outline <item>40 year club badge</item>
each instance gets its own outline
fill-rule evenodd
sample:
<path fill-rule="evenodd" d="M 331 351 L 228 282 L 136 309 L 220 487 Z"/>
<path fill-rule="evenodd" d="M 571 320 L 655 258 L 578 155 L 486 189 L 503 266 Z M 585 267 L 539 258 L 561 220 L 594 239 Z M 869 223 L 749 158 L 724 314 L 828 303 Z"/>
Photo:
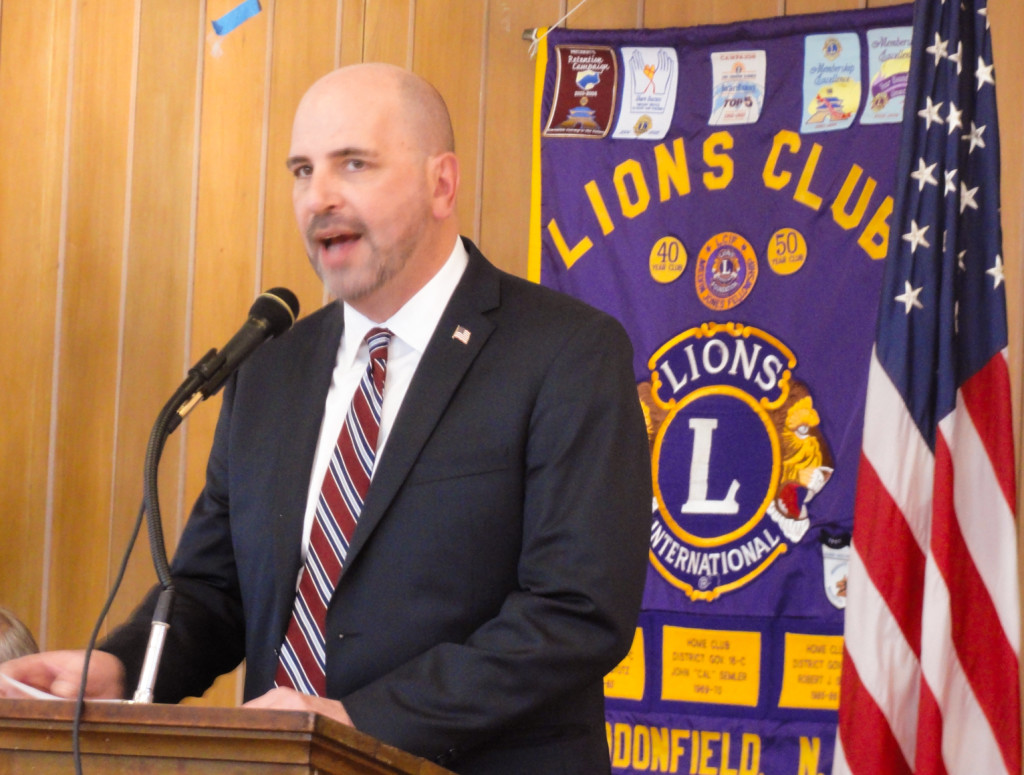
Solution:
<path fill-rule="evenodd" d="M 693 600 L 710 601 L 750 583 L 804 536 L 810 524 L 809 502 L 827 483 L 833 471 L 832 453 L 821 429 L 821 420 L 808 387 L 794 376 L 798 358 L 785 344 L 764 330 L 738 323 L 706 323 L 676 335 L 650 357 L 651 382 L 638 386 L 647 418 L 652 450 L 655 499 L 649 558 L 659 574 Z"/>

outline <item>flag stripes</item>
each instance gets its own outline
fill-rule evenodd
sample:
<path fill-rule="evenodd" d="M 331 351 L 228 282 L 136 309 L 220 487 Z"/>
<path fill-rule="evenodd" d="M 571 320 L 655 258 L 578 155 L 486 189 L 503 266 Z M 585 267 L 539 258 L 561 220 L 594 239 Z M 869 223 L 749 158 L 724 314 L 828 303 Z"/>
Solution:
<path fill-rule="evenodd" d="M 1019 616 L 1014 465 L 998 204 L 998 143 L 991 47 L 985 3 L 980 0 L 917 0 L 898 194 L 886 267 L 869 381 L 850 566 L 839 732 L 833 771 L 836 775 L 904 772 L 919 775 L 1020 775 Z"/>

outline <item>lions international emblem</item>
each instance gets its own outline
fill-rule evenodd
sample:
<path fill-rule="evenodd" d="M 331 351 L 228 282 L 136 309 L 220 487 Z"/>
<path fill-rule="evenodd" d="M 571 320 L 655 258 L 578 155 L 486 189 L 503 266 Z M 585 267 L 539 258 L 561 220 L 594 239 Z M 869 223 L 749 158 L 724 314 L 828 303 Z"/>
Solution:
<path fill-rule="evenodd" d="M 728 310 L 738 305 L 748 296 L 757 280 L 758 267 L 755 253 L 750 243 L 741 236 L 732 232 L 721 232 L 706 242 L 698 255 L 695 273 L 696 290 L 702 302 L 712 310 Z"/>
<path fill-rule="evenodd" d="M 805 535 L 812 518 L 808 504 L 832 477 L 833 460 L 810 389 L 794 377 L 797 357 L 786 345 L 763 330 L 736 323 L 706 323 L 675 336 L 650 357 L 651 381 L 638 386 L 645 413 L 652 450 L 655 499 L 649 559 L 660 575 L 694 600 L 709 601 L 751 582 Z"/>

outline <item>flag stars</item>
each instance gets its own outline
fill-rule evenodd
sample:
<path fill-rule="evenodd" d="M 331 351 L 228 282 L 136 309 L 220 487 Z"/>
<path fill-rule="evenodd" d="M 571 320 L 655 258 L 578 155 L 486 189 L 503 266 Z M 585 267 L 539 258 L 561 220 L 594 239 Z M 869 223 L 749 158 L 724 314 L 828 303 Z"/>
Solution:
<path fill-rule="evenodd" d="M 926 106 L 922 110 L 918 111 L 918 115 L 926 120 L 927 124 L 926 129 L 930 129 L 933 122 L 941 125 L 944 123 L 939 114 L 939 110 L 944 102 L 934 103 L 929 95 L 926 99 Z"/>
<path fill-rule="evenodd" d="M 914 289 L 909 281 L 905 281 L 905 289 L 904 293 L 897 295 L 894 300 L 905 305 L 905 314 L 909 315 L 910 311 L 914 308 L 923 309 L 923 304 L 919 301 L 918 297 L 922 291 L 924 286 Z"/>
<path fill-rule="evenodd" d="M 962 41 L 959 41 L 957 45 L 957 50 L 955 54 L 948 54 L 947 57 L 948 61 L 956 63 L 958 77 L 962 72 L 962 60 L 963 52 Z"/>
<path fill-rule="evenodd" d="M 911 220 L 911 231 L 902 236 L 903 240 L 909 242 L 911 246 L 911 254 L 915 252 L 918 246 L 922 246 L 926 248 L 931 248 L 930 243 L 926 240 L 925 235 L 930 226 L 928 225 L 918 228 L 915 220 Z"/>
<path fill-rule="evenodd" d="M 1001 255 L 997 254 L 995 258 L 995 264 L 991 269 L 986 270 L 986 274 L 990 275 L 994 281 L 993 290 L 997 289 L 1005 279 L 1003 262 Z"/>
<path fill-rule="evenodd" d="M 987 7 L 982 7 L 976 13 L 984 17 L 986 26 L 986 30 L 990 29 L 990 24 L 989 19 L 987 13 Z"/>
<path fill-rule="evenodd" d="M 967 207 L 976 210 L 978 209 L 978 205 L 975 199 L 975 195 L 979 189 L 979 187 L 968 189 L 965 184 L 961 181 L 960 198 L 960 212 L 962 215 Z"/>
<path fill-rule="evenodd" d="M 923 158 L 919 158 L 917 171 L 911 173 L 911 177 L 917 181 L 921 192 L 926 184 L 938 185 L 938 182 L 932 173 L 937 165 L 937 162 L 926 166 Z"/>
<path fill-rule="evenodd" d="M 948 41 L 943 41 L 937 31 L 935 34 L 935 42 L 933 45 L 926 48 L 927 52 L 934 55 L 935 60 L 936 67 L 941 59 L 948 57 L 947 49 L 948 47 Z"/>
<path fill-rule="evenodd" d="M 970 143 L 968 154 L 972 153 L 976 147 L 985 148 L 986 146 L 982 136 L 986 129 L 987 125 L 983 125 L 978 128 L 973 120 L 971 123 L 971 129 L 969 133 L 962 135 L 962 139 Z"/>
<path fill-rule="evenodd" d="M 993 72 L 994 68 L 994 64 L 986 65 L 982 57 L 978 57 L 978 67 L 975 73 L 978 83 L 977 88 L 978 92 L 986 82 L 987 83 L 994 86 L 995 85 Z"/>
<path fill-rule="evenodd" d="M 948 134 L 952 134 L 954 131 L 963 129 L 962 120 L 962 115 L 963 111 L 958 109 L 954 103 L 950 101 L 946 122 L 948 126 Z"/>
<path fill-rule="evenodd" d="M 962 271 L 966 271 L 966 267 L 965 258 L 967 251 L 966 249 L 960 251 L 957 255 L 958 268 Z"/>
<path fill-rule="evenodd" d="M 957 169 L 955 169 L 945 171 L 944 174 L 945 180 L 944 195 L 950 193 L 956 193 L 957 191 L 956 185 L 954 179 L 957 173 Z"/>

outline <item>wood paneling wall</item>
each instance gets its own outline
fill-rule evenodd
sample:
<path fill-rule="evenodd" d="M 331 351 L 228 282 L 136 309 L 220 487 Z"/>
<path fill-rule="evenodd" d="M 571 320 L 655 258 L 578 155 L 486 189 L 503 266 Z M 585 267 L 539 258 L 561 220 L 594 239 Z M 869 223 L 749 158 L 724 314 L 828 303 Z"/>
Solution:
<path fill-rule="evenodd" d="M 307 313 L 324 303 L 323 291 L 307 264 L 292 219 L 285 159 L 293 110 L 308 83 L 337 65 L 377 59 L 408 66 L 432 80 L 450 102 L 463 169 L 459 214 L 463 229 L 499 266 L 526 276 L 533 65 L 521 32 L 558 21 L 578 0 L 263 0 L 261 12 L 224 37 L 213 35 L 211 24 L 239 0 L 0 0 L 0 308 L 6 309 L 7 332 L 0 340 L 0 603 L 15 609 L 48 649 L 84 644 L 120 561 L 141 497 L 142 461 L 151 423 L 192 362 L 233 333 L 259 289 L 281 284 L 295 289 Z M 1024 14 L 1014 13 L 1017 0 L 989 0 L 999 82 L 1003 152 L 1003 215 L 1018 446 L 1020 435 L 1024 275 L 1020 256 L 1024 217 L 1024 52 Z M 890 0 L 590 0 L 567 19 L 570 28 L 681 26 L 892 4 Z M 195 412 L 166 446 L 161 471 L 161 504 L 170 549 L 201 484 L 217 411 L 215 398 Z M 122 619 L 154 578 L 143 533 L 109 620 Z M 235 704 L 238 682 L 231 676 L 207 695 L 207 703 Z"/>

